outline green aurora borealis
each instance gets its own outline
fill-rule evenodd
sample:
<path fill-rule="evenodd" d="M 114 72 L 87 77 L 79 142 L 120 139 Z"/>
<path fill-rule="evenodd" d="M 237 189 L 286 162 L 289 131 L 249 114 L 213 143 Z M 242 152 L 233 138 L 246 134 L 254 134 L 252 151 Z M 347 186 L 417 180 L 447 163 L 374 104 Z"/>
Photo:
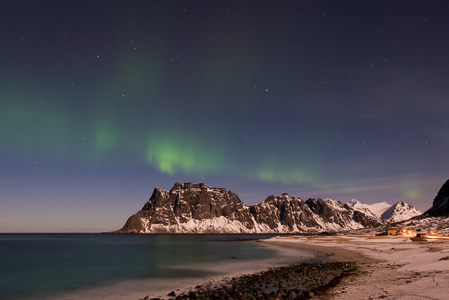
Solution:
<path fill-rule="evenodd" d="M 14 97 L 8 94 L 2 104 L 1 127 L 5 129 L 1 131 L 1 139 L 8 142 L 4 149 L 11 156 L 22 156 L 33 157 L 37 160 L 75 160 L 79 163 L 101 164 L 105 163 L 124 164 L 136 164 L 147 163 L 165 173 L 173 175 L 179 172 L 198 174 L 224 174 L 229 175 L 239 172 L 242 177 L 255 178 L 267 181 L 277 181 L 289 184 L 310 182 L 313 176 L 311 171 L 300 171 L 300 157 L 294 159 L 293 154 L 283 149 L 284 154 L 292 155 L 290 162 L 297 161 L 298 165 L 282 165 L 282 160 L 270 159 L 270 152 L 280 151 L 269 144 L 262 149 L 253 145 L 237 145 L 221 132 L 208 132 L 200 128 L 193 130 L 176 124 L 177 120 L 159 120 L 147 122 L 130 118 L 126 112 L 124 116 L 105 106 L 107 113 L 100 111 L 96 114 L 87 113 L 81 118 L 72 112 L 78 108 L 63 107 L 56 101 L 48 101 L 45 96 L 26 95 Z M 234 157 L 233 148 L 237 148 L 246 154 L 241 161 L 239 157 Z"/>
<path fill-rule="evenodd" d="M 87 204 L 96 216 L 101 206 L 111 201 L 118 207 L 109 214 L 122 218 L 140 207 L 156 185 L 169 190 L 175 181 L 203 181 L 210 185 L 232 189 L 247 203 L 261 202 L 268 195 L 286 192 L 299 197 L 331 197 L 344 202 L 356 198 L 363 203 L 408 201 L 423 210 L 428 208 L 439 186 L 447 179 L 448 114 L 449 77 L 445 33 L 448 21 L 442 12 L 447 4 L 441 1 L 424 4 L 409 5 L 402 1 L 360 3 L 351 0 L 341 5 L 334 1 L 281 3 L 273 1 L 218 2 L 150 1 L 43 1 L 38 3 L 13 2 L 0 4 L 4 32 L 0 69 L 0 153 L 3 212 L 0 216 L 0 231 L 27 230 L 45 219 L 45 208 L 67 213 L 67 206 L 82 212 Z M 22 228 L 10 216 L 34 204 L 35 221 Z M 93 218 L 84 228 L 104 228 Z M 48 221 L 42 231 L 61 221 Z M 69 192 L 71 201 L 58 200 Z M 118 226 L 124 220 L 120 219 L 106 226 Z M 72 231 L 78 222 L 73 211 Z"/>

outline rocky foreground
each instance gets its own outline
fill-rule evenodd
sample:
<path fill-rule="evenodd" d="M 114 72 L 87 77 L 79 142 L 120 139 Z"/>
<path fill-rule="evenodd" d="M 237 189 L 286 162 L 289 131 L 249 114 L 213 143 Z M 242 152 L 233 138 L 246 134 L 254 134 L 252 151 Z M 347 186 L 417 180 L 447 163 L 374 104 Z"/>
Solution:
<path fill-rule="evenodd" d="M 355 270 L 355 264 L 351 262 L 326 262 L 322 263 L 306 263 L 281 267 L 273 268 L 266 271 L 224 279 L 221 283 L 207 283 L 203 285 L 195 287 L 195 289 L 177 295 L 174 291 L 167 295 L 167 299 L 187 300 L 198 299 L 240 299 L 244 300 L 249 299 L 307 299 L 311 297 L 330 286 L 335 285 L 341 277 Z M 161 300 L 161 298 L 151 298 L 148 296 L 142 300 Z"/>

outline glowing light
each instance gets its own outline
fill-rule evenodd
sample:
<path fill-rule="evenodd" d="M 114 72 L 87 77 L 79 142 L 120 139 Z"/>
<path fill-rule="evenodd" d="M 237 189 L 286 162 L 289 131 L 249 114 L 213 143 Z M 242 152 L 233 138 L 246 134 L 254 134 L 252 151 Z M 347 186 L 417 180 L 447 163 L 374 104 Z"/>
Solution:
<path fill-rule="evenodd" d="M 0 139 L 9 142 L 3 146 L 14 148 L 23 151 L 31 151 L 35 154 L 37 153 L 44 156 L 58 157 L 68 147 L 69 119 L 66 112 L 53 105 L 44 103 L 38 98 L 25 95 L 17 95 L 3 98 L 0 107 Z"/>
<path fill-rule="evenodd" d="M 404 196 L 410 199 L 415 199 L 420 198 L 422 194 L 420 190 L 415 186 L 407 186 L 403 189 L 402 193 Z"/>
<path fill-rule="evenodd" d="M 280 182 L 287 185 L 290 184 L 311 183 L 316 181 L 316 175 L 314 171 L 306 169 L 305 167 L 297 166 L 298 165 L 283 166 L 280 164 L 275 165 L 273 162 L 265 161 L 258 171 L 249 173 L 249 177 L 256 178 L 268 182 Z"/>
<path fill-rule="evenodd" d="M 192 141 L 188 139 L 181 139 L 174 137 L 164 137 L 166 138 L 153 139 L 148 142 L 147 151 L 147 162 L 152 165 L 154 165 L 161 171 L 173 175 L 179 170 L 189 172 L 196 173 L 204 171 L 208 171 L 208 173 L 216 173 L 219 171 L 224 169 L 223 158 L 220 150 L 215 149 L 211 149 L 207 147 L 202 147 L 202 144 L 198 141 Z"/>
<path fill-rule="evenodd" d="M 114 148 L 116 145 L 117 136 L 112 122 L 106 119 L 101 119 L 101 120 L 97 122 L 95 132 L 95 145 L 97 149 L 101 151 Z"/>

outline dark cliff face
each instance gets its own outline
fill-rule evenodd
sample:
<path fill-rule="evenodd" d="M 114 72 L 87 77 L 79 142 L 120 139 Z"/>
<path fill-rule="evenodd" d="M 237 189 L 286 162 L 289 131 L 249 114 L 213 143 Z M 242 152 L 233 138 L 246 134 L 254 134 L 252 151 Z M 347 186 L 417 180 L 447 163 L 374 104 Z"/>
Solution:
<path fill-rule="evenodd" d="M 440 189 L 438 193 L 433 202 L 433 204 L 431 208 L 424 213 L 424 215 L 437 216 L 449 216 L 449 180 L 447 180 Z"/>
<path fill-rule="evenodd" d="M 124 227 L 117 232 L 121 233 L 166 232 L 180 232 L 179 230 L 188 230 L 188 232 L 215 232 L 213 226 L 218 226 L 213 222 L 209 222 L 206 229 L 198 228 L 179 229 L 184 224 L 197 224 L 209 220 L 220 220 L 222 226 L 226 226 L 227 222 L 241 226 L 237 229 L 231 229 L 235 232 L 287 232 L 324 231 L 340 229 L 345 230 L 362 225 L 376 226 L 380 223 L 362 213 L 356 212 L 343 203 L 333 200 L 310 199 L 305 202 L 296 197 L 290 197 L 287 193 L 277 197 L 271 195 L 264 201 L 258 204 L 250 206 L 245 205 L 236 194 L 221 188 L 212 188 L 202 183 L 181 183 L 177 182 L 169 192 L 156 188 L 148 201 L 139 212 L 129 218 Z"/>
<path fill-rule="evenodd" d="M 368 228 L 376 227 L 380 225 L 381 225 L 379 221 L 368 215 L 363 212 L 355 210 L 353 214 L 352 219 L 356 222 L 362 225 L 363 227 Z"/>
<path fill-rule="evenodd" d="M 247 206 L 241 201 L 237 195 L 222 188 L 211 188 L 203 183 L 181 183 L 177 182 L 169 192 L 156 188 L 150 198 L 138 213 L 130 217 L 124 227 L 117 232 L 144 232 L 141 226 L 137 225 L 142 217 L 148 220 L 148 224 L 156 224 L 165 226 L 176 225 L 180 223 L 185 223 L 189 220 L 196 220 L 211 219 L 220 217 L 224 217 L 229 220 L 237 220 L 243 223 L 246 228 L 250 229 L 254 228 L 254 222 Z"/>
<path fill-rule="evenodd" d="M 305 203 L 310 209 L 314 213 L 320 215 L 324 222 L 333 223 L 341 227 L 345 227 L 345 225 L 352 221 L 360 224 L 364 227 L 375 227 L 381 224 L 378 220 L 362 212 L 354 210 L 348 206 L 348 205 L 338 201 L 330 199 L 329 200 L 317 199 L 308 199 Z"/>
<path fill-rule="evenodd" d="M 217 218 L 222 216 L 230 220 L 236 220 L 243 221 L 249 229 L 255 226 L 248 209 L 236 194 L 223 188 L 211 188 L 203 183 L 178 183 L 169 191 L 170 206 L 172 206 L 174 214 L 179 220 L 179 222 L 184 222 L 190 219 L 194 219 L 199 220 Z"/>
<path fill-rule="evenodd" d="M 278 197 L 271 195 L 266 200 L 261 203 L 251 206 L 250 210 L 256 222 L 260 224 L 267 224 L 272 229 L 278 228 L 279 224 L 287 226 L 290 230 L 294 230 L 296 224 L 300 227 L 317 227 L 319 224 L 314 217 L 313 213 L 301 199 L 296 197 L 291 197 L 286 194 L 284 194 Z"/>

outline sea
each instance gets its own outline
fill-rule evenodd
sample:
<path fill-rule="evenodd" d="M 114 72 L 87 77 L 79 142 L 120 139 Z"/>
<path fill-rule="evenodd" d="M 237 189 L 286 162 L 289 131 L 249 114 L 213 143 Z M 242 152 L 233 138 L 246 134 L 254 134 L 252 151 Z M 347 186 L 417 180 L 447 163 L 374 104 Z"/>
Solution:
<path fill-rule="evenodd" d="M 202 283 L 219 281 L 224 277 L 264 270 L 273 267 L 295 263 L 318 261 L 325 259 L 315 252 L 273 245 L 268 243 L 253 242 L 257 239 L 268 239 L 274 235 L 200 235 L 106 234 L 74 234 L 52 233 L 42 234 L 8 233 L 0 235 L 0 299 L 50 299 L 141 299 L 146 296 L 167 298 L 167 293 L 174 291 L 178 294 Z"/>

